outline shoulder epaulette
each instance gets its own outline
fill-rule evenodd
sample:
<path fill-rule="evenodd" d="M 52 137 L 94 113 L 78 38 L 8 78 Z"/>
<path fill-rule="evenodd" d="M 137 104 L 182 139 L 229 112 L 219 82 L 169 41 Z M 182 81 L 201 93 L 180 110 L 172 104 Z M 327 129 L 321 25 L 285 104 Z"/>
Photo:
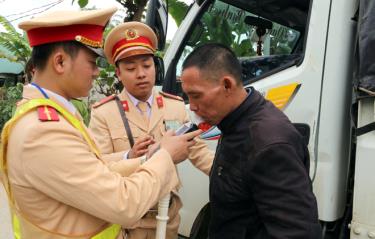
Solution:
<path fill-rule="evenodd" d="M 173 99 L 181 101 L 184 101 L 182 97 L 175 95 L 167 93 L 160 91 L 159 93 L 163 96 L 167 98 Z"/>
<path fill-rule="evenodd" d="M 96 108 L 114 99 L 115 99 L 116 95 L 112 94 L 114 95 L 111 95 L 102 99 L 99 101 L 95 103 L 94 103 L 92 107 L 95 108 Z"/>
<path fill-rule="evenodd" d="M 37 108 L 38 112 L 38 116 L 40 121 L 59 121 L 59 116 L 57 112 L 53 107 L 47 106 L 40 106 Z"/>

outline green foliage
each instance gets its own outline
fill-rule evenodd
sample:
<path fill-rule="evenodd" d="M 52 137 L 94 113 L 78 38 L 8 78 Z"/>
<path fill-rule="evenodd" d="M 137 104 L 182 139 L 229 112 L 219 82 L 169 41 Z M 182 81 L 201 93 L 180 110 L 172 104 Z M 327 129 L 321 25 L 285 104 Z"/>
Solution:
<path fill-rule="evenodd" d="M 244 22 L 240 22 L 232 24 L 229 23 L 227 19 L 224 18 L 219 15 L 211 14 L 204 14 L 201 27 L 197 27 L 193 35 L 195 35 L 193 40 L 189 45 L 200 45 L 211 42 L 216 42 L 230 47 L 233 49 L 237 56 L 254 56 L 255 52 L 253 49 L 249 40 L 250 34 L 247 27 Z"/>
<path fill-rule="evenodd" d="M 292 47 L 294 47 L 294 42 L 288 42 L 287 38 L 285 36 L 284 38 L 280 37 L 271 37 L 270 46 L 270 51 L 275 55 L 279 55 L 290 54 L 292 51 Z"/>
<path fill-rule="evenodd" d="M 2 130 L 3 127 L 6 122 L 11 118 L 15 111 L 16 107 L 16 102 L 20 100 L 22 97 L 23 84 L 19 83 L 15 86 L 8 86 L 4 85 L 4 86 L 0 88 L 0 98 L 1 96 L 0 103 L 0 129 Z"/>
<path fill-rule="evenodd" d="M 26 36 L 18 33 L 11 23 L 4 17 L 0 15 L 0 24 L 5 30 L 4 32 L 0 32 L 0 45 L 7 49 L 10 53 L 0 50 L 0 58 L 5 58 L 12 62 L 17 62 L 22 64 L 25 66 L 29 59 L 31 54 L 31 49 L 28 43 Z"/>
<path fill-rule="evenodd" d="M 197 24 L 187 44 L 193 48 L 196 46 L 211 42 L 216 42 L 231 47 L 238 57 L 252 57 L 257 55 L 255 50 L 259 38 L 256 34 L 257 26 L 247 25 L 244 20 L 246 16 L 251 16 L 251 12 L 246 12 L 235 7 L 219 1 L 212 5 Z M 262 51 L 269 55 L 279 55 L 290 54 L 298 38 L 299 33 L 293 30 L 273 22 L 273 29 L 263 36 L 263 48 L 267 49 Z"/>
<path fill-rule="evenodd" d="M 128 21 L 132 21 L 132 20 L 136 21 L 140 21 L 143 15 L 144 10 L 148 0 L 116 0 L 118 3 L 122 5 L 124 9 L 126 9 L 127 14 L 123 22 Z M 88 5 L 89 1 L 90 0 L 77 0 L 78 4 L 80 8 L 84 8 Z M 77 1 L 76 0 L 72 0 L 72 4 L 73 4 Z"/>
<path fill-rule="evenodd" d="M 168 3 L 168 11 L 169 13 L 175 21 L 178 27 L 180 25 L 186 14 L 188 9 L 188 5 L 186 3 L 176 0 L 169 0 Z"/>
<path fill-rule="evenodd" d="M 109 64 L 105 58 L 104 58 L 99 57 L 97 61 L 97 65 L 99 66 L 100 72 L 98 78 L 95 80 L 94 85 L 94 90 L 100 94 L 102 94 L 106 96 L 119 93 L 122 89 L 122 84 L 116 79 L 115 74 L 115 66 Z M 111 24 L 107 26 L 105 30 L 104 34 L 105 38 L 111 30 L 115 27 L 115 26 Z"/>
<path fill-rule="evenodd" d="M 127 15 L 124 20 L 125 21 L 130 21 L 134 20 L 136 21 L 140 21 L 142 16 L 143 16 L 143 12 L 148 1 L 149 0 L 115 0 L 120 4 L 126 9 Z M 177 0 L 169 0 L 168 3 L 168 9 L 169 13 L 175 21 L 178 27 L 180 25 L 186 14 L 189 6 L 185 3 L 181 1 Z M 78 4 L 81 8 L 85 8 L 89 2 L 89 0 L 78 0 Z M 77 1 L 76 0 L 72 0 L 72 4 Z"/>
<path fill-rule="evenodd" d="M 116 79 L 115 74 L 115 66 L 108 64 L 107 63 L 105 67 L 100 69 L 100 73 L 98 78 L 95 81 L 95 90 L 99 93 L 108 96 L 113 94 L 117 94 L 121 91 L 123 87 L 121 83 Z M 102 60 L 106 60 L 104 59 L 99 59 Z"/>
<path fill-rule="evenodd" d="M 81 8 L 85 7 L 88 3 L 88 0 L 78 0 L 78 3 Z"/>
<path fill-rule="evenodd" d="M 88 126 L 90 118 L 89 106 L 83 100 L 79 99 L 72 99 L 71 101 L 82 117 L 84 122 L 86 126 Z"/>
<path fill-rule="evenodd" d="M 78 0 L 78 4 L 80 7 L 81 8 L 85 8 L 89 1 L 90 0 Z M 72 0 L 72 3 L 71 4 L 73 5 L 75 1 L 76 0 Z"/>

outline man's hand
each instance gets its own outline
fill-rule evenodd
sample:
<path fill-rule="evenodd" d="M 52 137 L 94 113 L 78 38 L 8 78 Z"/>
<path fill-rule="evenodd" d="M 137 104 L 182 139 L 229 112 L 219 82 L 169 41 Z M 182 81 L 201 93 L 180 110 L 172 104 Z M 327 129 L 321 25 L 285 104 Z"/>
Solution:
<path fill-rule="evenodd" d="M 168 151 L 172 158 L 174 163 L 177 164 L 185 160 L 187 157 L 189 153 L 189 148 L 195 144 L 196 142 L 192 139 L 202 133 L 202 130 L 197 130 L 192 132 L 185 134 L 177 136 L 176 137 L 173 131 L 169 131 L 165 134 L 160 143 L 161 148 L 163 148 Z"/>
<path fill-rule="evenodd" d="M 148 151 L 148 147 L 156 142 L 154 140 L 151 136 L 146 136 L 137 140 L 134 144 L 131 150 L 129 151 L 128 156 L 129 159 L 139 157 L 145 155 Z"/>

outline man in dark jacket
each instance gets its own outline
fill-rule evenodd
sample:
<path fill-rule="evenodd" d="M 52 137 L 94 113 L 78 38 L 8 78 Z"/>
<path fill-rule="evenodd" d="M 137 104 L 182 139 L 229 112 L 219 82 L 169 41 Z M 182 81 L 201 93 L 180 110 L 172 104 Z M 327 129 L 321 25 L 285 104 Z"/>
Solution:
<path fill-rule="evenodd" d="M 308 173 L 309 157 L 308 150 L 302 137 L 284 114 L 271 103 L 263 98 L 261 94 L 252 88 L 244 90 L 241 79 L 241 67 L 234 53 L 227 47 L 217 44 L 207 44 L 195 49 L 185 60 L 181 77 L 183 90 L 189 98 L 191 110 L 212 125 L 217 125 L 222 132 L 221 139 L 218 146 L 210 177 L 210 191 L 211 219 L 209 231 L 209 239 L 239 239 L 243 238 L 260 239 L 321 239 L 321 229 L 318 219 L 317 205 Z"/>

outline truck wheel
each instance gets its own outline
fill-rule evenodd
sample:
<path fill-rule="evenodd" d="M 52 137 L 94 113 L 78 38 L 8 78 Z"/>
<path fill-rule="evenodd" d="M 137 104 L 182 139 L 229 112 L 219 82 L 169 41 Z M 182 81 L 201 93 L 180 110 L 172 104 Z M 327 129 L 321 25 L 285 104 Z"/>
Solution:
<path fill-rule="evenodd" d="M 207 239 L 208 237 L 208 229 L 210 218 L 210 205 L 208 202 L 200 211 L 193 224 L 191 229 L 189 238 L 192 239 Z"/>

